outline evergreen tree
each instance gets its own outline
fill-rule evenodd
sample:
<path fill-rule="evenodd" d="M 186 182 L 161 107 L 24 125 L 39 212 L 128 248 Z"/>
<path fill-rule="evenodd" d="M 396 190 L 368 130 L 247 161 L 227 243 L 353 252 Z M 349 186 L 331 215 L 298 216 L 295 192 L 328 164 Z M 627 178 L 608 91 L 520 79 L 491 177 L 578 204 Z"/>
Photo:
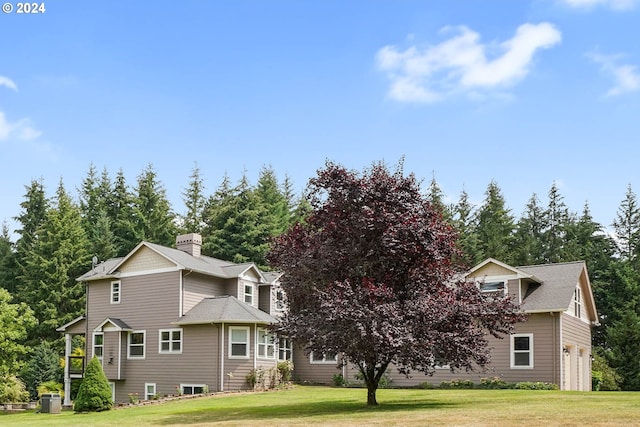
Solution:
<path fill-rule="evenodd" d="M 475 218 L 473 214 L 473 207 L 469 201 L 469 197 L 467 192 L 463 190 L 460 195 L 458 203 L 454 205 L 452 221 L 454 228 L 458 234 L 458 238 L 457 242 L 461 252 L 461 262 L 467 266 L 471 265 L 472 261 L 480 257 L 477 253 L 477 249 L 478 243 L 475 231 L 476 226 L 474 222 Z"/>
<path fill-rule="evenodd" d="M 31 332 L 29 337 L 32 344 L 44 340 L 52 341 L 59 340 L 60 336 L 56 331 L 57 327 L 74 319 L 84 311 L 84 286 L 74 280 L 86 271 L 91 259 L 90 246 L 86 233 L 82 227 L 80 211 L 67 193 L 61 180 L 56 193 L 54 206 L 48 209 L 45 219 L 36 232 L 34 245 L 25 258 L 26 269 L 20 279 L 21 293 L 23 299 L 34 311 L 39 323 Z"/>
<path fill-rule="evenodd" d="M 426 198 L 434 207 L 436 211 L 440 213 L 445 220 L 450 221 L 451 219 L 451 210 L 444 202 L 445 196 L 435 178 L 435 173 L 429 185 L 427 193 Z"/>
<path fill-rule="evenodd" d="M 132 219 L 134 235 L 138 243 L 143 240 L 167 246 L 171 246 L 175 243 L 175 239 L 177 234 L 177 227 L 174 222 L 175 216 L 171 210 L 170 204 L 166 196 L 166 191 L 159 180 L 153 166 L 149 165 L 138 177 L 135 193 L 133 200 Z"/>
<path fill-rule="evenodd" d="M 544 214 L 544 230 L 542 236 L 544 244 L 544 249 L 543 256 L 544 262 L 554 263 L 568 261 L 573 261 L 569 248 L 567 247 L 567 243 L 570 239 L 568 233 L 574 220 L 573 216 L 571 215 L 555 182 L 554 182 L 548 194 L 549 198 L 549 203 L 547 209 Z"/>
<path fill-rule="evenodd" d="M 257 185 L 255 189 L 255 194 L 258 198 L 259 203 L 263 206 L 261 210 L 262 216 L 259 220 L 265 227 L 265 234 L 262 239 L 267 243 L 270 238 L 277 236 L 283 233 L 288 229 L 291 222 L 290 202 L 285 192 L 281 190 L 275 171 L 270 167 L 263 167 L 260 173 Z"/>
<path fill-rule="evenodd" d="M 526 205 L 524 213 L 517 223 L 514 238 L 514 260 L 517 265 L 532 265 L 544 262 L 543 234 L 544 226 L 544 212 L 539 205 L 539 200 L 536 194 L 533 194 Z"/>
<path fill-rule="evenodd" d="M 109 217 L 109 207 L 111 196 L 111 184 L 106 168 L 99 179 L 96 170 L 92 163 L 79 191 L 80 197 L 80 210 L 82 217 L 82 223 L 91 244 L 91 253 L 99 258 L 103 260 L 108 259 L 116 255 L 116 242 L 114 234 L 111 228 L 112 222 Z"/>
<path fill-rule="evenodd" d="M 33 401 L 38 398 L 38 393 L 37 389 L 40 384 L 50 381 L 61 382 L 62 378 L 62 370 L 60 366 L 60 359 L 57 353 L 51 347 L 46 341 L 35 347 L 24 367 L 20 376 L 23 379 Z"/>
<path fill-rule="evenodd" d="M 613 223 L 616 238 L 618 254 L 623 258 L 631 260 L 635 259 L 638 251 L 640 235 L 640 207 L 637 201 L 636 196 L 632 189 L 631 184 L 629 184 L 625 196 L 618 209 L 616 218 Z"/>
<path fill-rule="evenodd" d="M 611 347 L 610 355 L 610 364 L 620 376 L 620 388 L 623 390 L 636 391 L 640 390 L 640 315 L 637 307 L 634 309 L 625 309 L 619 320 L 615 321 L 607 330 L 608 339 L 608 343 Z M 635 302 L 637 305 L 637 297 Z"/>
<path fill-rule="evenodd" d="M 489 257 L 508 263 L 512 262 L 512 235 L 514 228 L 514 220 L 509 209 L 505 206 L 505 201 L 500 188 L 493 180 L 489 185 L 485 193 L 486 197 L 482 205 L 477 212 L 475 233 L 478 240 L 478 250 L 476 254 L 476 259 L 473 260 L 474 264 L 478 263 Z"/>
<path fill-rule="evenodd" d="M 186 212 L 182 217 L 182 229 L 184 233 L 202 233 L 203 227 L 203 211 L 206 202 L 204 192 L 205 188 L 203 179 L 201 177 L 199 168 L 195 166 L 192 172 L 188 188 L 183 191 L 182 195 L 186 208 Z"/>
<path fill-rule="evenodd" d="M 110 197 L 107 212 L 107 216 L 111 222 L 111 229 L 114 235 L 116 248 L 116 256 L 123 256 L 132 250 L 139 242 L 136 235 L 133 220 L 133 196 L 129 189 L 122 168 L 118 172 L 114 181 L 113 190 Z"/>
<path fill-rule="evenodd" d="M 94 356 L 87 365 L 84 379 L 81 385 L 77 396 L 74 402 L 74 412 L 98 412 L 112 409 L 113 404 L 112 395 L 108 380 L 103 370 L 99 359 Z"/>
<path fill-rule="evenodd" d="M 15 231 L 20 235 L 16 242 L 16 250 L 15 259 L 17 267 L 16 276 L 17 281 L 20 277 L 27 273 L 26 258 L 36 242 L 36 231 L 44 221 L 48 209 L 49 203 L 46 197 L 43 180 L 32 180 L 28 186 L 25 186 L 26 190 L 24 197 L 24 201 L 20 204 L 21 210 L 20 214 L 14 218 L 19 224 L 20 228 Z M 20 288 L 19 283 L 15 283 L 11 287 L 15 289 L 17 299 L 22 301 L 23 297 L 20 294 Z"/>
<path fill-rule="evenodd" d="M 14 245 L 11 240 L 8 223 L 5 221 L 2 226 L 2 233 L 0 236 L 0 288 L 3 288 L 9 291 L 12 296 L 15 292 L 16 282 L 16 272 L 17 268 L 16 261 L 16 255 L 14 251 Z"/>

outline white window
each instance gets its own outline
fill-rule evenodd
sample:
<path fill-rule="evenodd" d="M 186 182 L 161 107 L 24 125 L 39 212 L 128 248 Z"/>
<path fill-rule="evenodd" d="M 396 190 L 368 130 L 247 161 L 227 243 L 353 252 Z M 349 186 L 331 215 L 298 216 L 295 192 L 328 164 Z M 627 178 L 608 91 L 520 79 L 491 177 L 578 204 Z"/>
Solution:
<path fill-rule="evenodd" d="M 229 358 L 249 358 L 249 327 L 229 327 Z"/>
<path fill-rule="evenodd" d="M 182 329 L 178 328 L 179 329 L 171 329 L 159 330 L 159 353 L 169 353 L 178 354 L 182 353 Z"/>
<path fill-rule="evenodd" d="M 533 349 L 533 334 L 515 334 L 511 336 L 511 369 L 525 369 L 534 367 L 533 356 L 534 356 Z"/>
<path fill-rule="evenodd" d="M 115 403 L 115 398 L 116 386 L 115 382 L 108 382 L 110 390 L 111 390 L 111 394 L 112 402 Z"/>
<path fill-rule="evenodd" d="M 292 343 L 290 339 L 286 338 L 280 338 L 278 342 L 278 360 L 292 360 Z"/>
<path fill-rule="evenodd" d="M 480 283 L 480 288 L 481 292 L 486 293 L 495 293 L 501 295 L 503 295 L 505 291 L 505 282 L 503 281 L 495 281 L 491 282 L 486 282 Z"/>
<path fill-rule="evenodd" d="M 154 383 L 145 383 L 145 391 L 144 395 L 145 400 L 149 400 L 153 399 L 156 395 L 156 384 Z"/>
<path fill-rule="evenodd" d="M 337 355 L 334 353 L 329 353 L 317 354 L 317 355 L 313 352 L 311 352 L 310 357 L 310 363 L 315 364 L 330 363 L 335 364 L 337 361 Z"/>
<path fill-rule="evenodd" d="M 253 285 L 249 284 L 245 284 L 244 287 L 244 302 L 248 304 L 253 305 L 253 293 L 254 289 Z"/>
<path fill-rule="evenodd" d="M 94 332 L 93 335 L 93 355 L 101 360 L 102 360 L 103 356 L 104 342 L 104 337 L 102 332 Z"/>
<path fill-rule="evenodd" d="M 581 291 L 579 287 L 577 287 L 574 292 L 573 304 L 574 306 L 574 313 L 575 317 L 580 318 L 581 318 L 582 310 Z"/>
<path fill-rule="evenodd" d="M 267 329 L 263 328 L 259 328 L 257 333 L 258 333 L 257 347 L 258 349 L 258 357 L 263 358 L 275 358 L 275 339 L 273 335 Z"/>
<path fill-rule="evenodd" d="M 129 333 L 128 338 L 128 358 L 132 359 L 137 358 L 144 359 L 145 355 L 145 331 L 134 331 Z"/>
<path fill-rule="evenodd" d="M 207 385 L 203 384 L 180 384 L 180 389 L 182 393 L 186 395 L 201 394 L 205 393 L 207 390 Z"/>
<path fill-rule="evenodd" d="M 119 281 L 114 281 L 112 282 L 111 283 L 111 298 L 110 300 L 111 304 L 119 304 L 121 300 L 121 282 Z"/>
<path fill-rule="evenodd" d="M 285 295 L 283 289 L 279 289 L 275 291 L 275 310 L 278 311 L 283 311 L 285 308 Z"/>

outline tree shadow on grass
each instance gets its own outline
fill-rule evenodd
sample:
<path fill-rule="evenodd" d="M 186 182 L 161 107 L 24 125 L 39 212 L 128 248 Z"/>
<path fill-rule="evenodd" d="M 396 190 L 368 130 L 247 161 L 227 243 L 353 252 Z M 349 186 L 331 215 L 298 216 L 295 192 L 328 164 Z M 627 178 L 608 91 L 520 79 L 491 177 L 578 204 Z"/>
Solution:
<path fill-rule="evenodd" d="M 180 425 L 218 423 L 234 423 L 252 425 L 270 422 L 280 424 L 284 422 L 303 423 L 305 419 L 317 418 L 316 422 L 321 422 L 325 419 L 330 422 L 336 422 L 340 420 L 341 414 L 348 418 L 362 416 L 364 422 L 368 416 L 397 412 L 408 412 L 459 406 L 458 404 L 429 399 L 413 399 L 409 400 L 385 400 L 377 406 L 367 406 L 364 402 L 348 401 L 322 401 L 261 406 L 237 408 L 222 408 L 200 409 L 176 413 L 159 421 L 158 425 Z"/>

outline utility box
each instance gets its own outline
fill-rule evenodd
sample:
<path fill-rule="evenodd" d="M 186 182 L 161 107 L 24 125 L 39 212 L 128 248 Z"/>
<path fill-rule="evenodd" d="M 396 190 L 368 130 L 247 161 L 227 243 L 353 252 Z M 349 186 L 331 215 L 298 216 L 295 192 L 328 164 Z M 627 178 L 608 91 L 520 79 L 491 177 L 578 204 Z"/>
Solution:
<path fill-rule="evenodd" d="M 62 402 L 61 401 L 61 395 L 56 393 L 46 393 L 41 396 L 41 412 L 44 413 L 58 414 L 61 413 Z"/>

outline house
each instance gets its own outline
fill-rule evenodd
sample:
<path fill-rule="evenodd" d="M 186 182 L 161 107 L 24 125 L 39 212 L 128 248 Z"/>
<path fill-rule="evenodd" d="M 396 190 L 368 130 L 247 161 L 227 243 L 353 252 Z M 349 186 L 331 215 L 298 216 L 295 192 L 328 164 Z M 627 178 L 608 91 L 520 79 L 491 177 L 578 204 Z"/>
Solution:
<path fill-rule="evenodd" d="M 484 377 L 499 377 L 508 382 L 537 381 L 557 384 L 562 390 L 591 391 L 591 330 L 598 318 L 586 266 L 583 261 L 518 267 L 512 267 L 494 259 L 487 259 L 469 271 L 464 278 L 476 282 L 483 292 L 503 295 L 510 294 L 528 316 L 528 321 L 516 325 L 515 333 L 501 339 L 489 337 L 491 352 L 491 364 L 484 369 L 473 373 L 453 372 L 446 366 L 438 368 L 432 376 L 414 372 L 409 379 L 390 368 L 388 372 L 393 386 L 408 387 L 427 382 L 434 384 L 459 379 L 467 379 L 478 383 Z M 340 370 L 335 358 L 310 357 L 294 350 L 293 361 L 295 366 L 296 378 L 316 383 L 330 383 L 334 374 L 341 373 L 347 381 L 353 380 L 357 371 L 347 365 Z"/>
<path fill-rule="evenodd" d="M 254 370 L 272 370 L 280 360 L 293 360 L 295 380 L 330 384 L 334 375 L 341 372 L 348 381 L 353 379 L 356 370 L 348 366 L 341 367 L 336 355 L 314 355 L 293 348 L 290 339 L 273 337 L 265 327 L 276 322 L 285 308 L 284 294 L 279 286 L 280 273 L 262 272 L 254 263 L 237 264 L 201 255 L 201 237 L 197 233 L 177 236 L 175 249 L 143 241 L 123 258 L 110 259 L 97 265 L 76 280 L 86 283 L 86 314 L 57 329 L 65 335 L 67 362 L 65 366 L 65 405 L 70 405 L 71 380 L 82 377 L 84 358 L 70 354 L 74 335 L 83 335 L 86 340 L 86 358 L 99 357 L 112 389 L 115 402 L 127 401 L 130 393 L 145 399 L 158 395 L 181 393 L 187 394 L 248 388 L 246 376 Z M 492 363 L 485 371 L 469 374 L 462 372 L 452 373 L 445 366 L 432 376 L 416 373 L 409 378 L 391 373 L 394 386 L 413 386 L 426 381 L 436 383 L 446 380 L 467 378 L 478 382 L 481 377 L 500 376 L 506 381 L 540 381 L 556 383 L 564 390 L 591 390 L 591 328 L 598 320 L 585 263 L 579 262 L 520 267 L 513 267 L 490 258 L 468 272 L 465 278 L 476 282 L 483 292 L 512 295 L 528 315 L 528 321 L 517 325 L 515 333 L 501 340 L 491 338 Z"/>
<path fill-rule="evenodd" d="M 278 288 L 280 274 L 261 271 L 254 263 L 238 264 L 200 255 L 202 238 L 198 234 L 178 235 L 175 249 L 143 241 L 123 258 L 110 259 L 97 265 L 76 280 L 86 283 L 86 314 L 57 329 L 65 335 L 67 362 L 65 366 L 65 405 L 70 405 L 71 380 L 82 377 L 84 359 L 71 355 L 71 342 L 76 334 L 86 338 L 86 357 L 99 357 L 112 389 L 114 402 L 127 402 L 129 394 L 137 394 L 143 400 L 158 395 L 182 393 L 187 394 L 247 388 L 246 377 L 253 369 L 273 369 L 279 360 L 290 360 L 292 352 L 289 342 L 285 339 L 276 341 L 264 327 L 276 322 L 284 307 L 282 293 Z"/>

